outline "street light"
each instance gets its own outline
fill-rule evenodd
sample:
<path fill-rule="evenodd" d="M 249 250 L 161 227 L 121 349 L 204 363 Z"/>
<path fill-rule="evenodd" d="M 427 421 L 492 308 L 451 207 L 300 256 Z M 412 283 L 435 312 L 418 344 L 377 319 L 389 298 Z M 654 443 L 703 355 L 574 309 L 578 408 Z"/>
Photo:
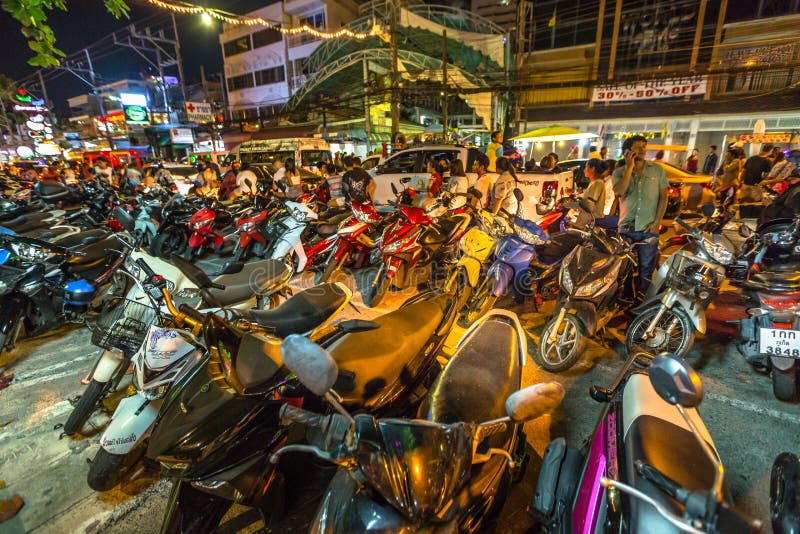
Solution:
<path fill-rule="evenodd" d="M 213 22 L 213 20 L 209 13 L 207 11 L 203 11 L 201 15 L 201 20 L 203 24 L 207 26 L 211 26 Z"/>

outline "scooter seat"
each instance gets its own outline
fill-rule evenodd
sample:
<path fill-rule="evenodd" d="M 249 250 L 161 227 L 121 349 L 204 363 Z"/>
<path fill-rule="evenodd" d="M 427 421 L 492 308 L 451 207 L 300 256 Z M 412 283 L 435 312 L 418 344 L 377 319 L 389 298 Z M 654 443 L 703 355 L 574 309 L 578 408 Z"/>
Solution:
<path fill-rule="evenodd" d="M 393 384 L 405 377 L 409 380 L 419 365 L 418 356 L 428 342 L 442 320 L 447 298 L 443 296 L 430 300 L 423 300 L 381 316 L 373 321 L 381 326 L 376 329 L 346 335 L 328 350 L 343 373 L 353 375 L 352 382 L 348 381 L 348 387 L 337 387 L 337 392 L 342 395 L 346 404 L 360 406 L 366 404 Z"/>
<path fill-rule="evenodd" d="M 505 404 L 506 398 L 519 388 L 521 377 L 521 368 L 518 356 L 520 350 L 516 330 L 508 320 L 501 316 L 496 316 L 479 325 L 474 336 L 461 346 L 434 383 L 428 396 L 426 404 L 421 409 L 420 417 L 435 422 L 449 424 L 459 422 L 478 423 L 506 416 Z M 492 447 L 501 447 L 508 437 L 503 432 L 489 438 Z"/>
<path fill-rule="evenodd" d="M 470 216 L 459 214 L 449 217 L 439 219 L 435 226 L 427 229 L 422 235 L 420 239 L 423 245 L 437 244 L 444 243 L 452 239 L 453 236 L 467 226 L 470 222 Z"/>
<path fill-rule="evenodd" d="M 55 243 L 58 245 L 67 248 L 73 248 L 82 246 L 99 241 L 99 240 L 108 236 L 108 232 L 101 229 L 93 229 L 81 232 L 60 239 Z"/>
<path fill-rule="evenodd" d="M 635 467 L 635 461 L 640 460 L 656 468 L 662 473 L 690 491 L 709 490 L 713 485 L 715 470 L 697 439 L 690 431 L 652 415 L 640 415 L 631 424 L 627 433 L 625 444 L 626 451 L 625 482 L 633 486 L 679 516 L 683 513 L 682 506 L 653 484 L 638 474 Z M 636 499 L 630 499 L 631 515 L 630 532 L 665 532 L 675 530 L 653 507 Z"/>
<path fill-rule="evenodd" d="M 346 302 L 347 296 L 343 290 L 336 284 L 328 283 L 297 293 L 274 309 L 266 310 L 250 310 L 248 314 L 250 319 L 263 326 L 273 331 L 275 335 L 282 338 L 294 333 L 301 334 L 310 331 L 322 324 Z"/>
<path fill-rule="evenodd" d="M 800 273 L 796 270 L 791 271 L 773 272 L 767 272 L 752 274 L 747 284 L 748 288 L 781 292 L 785 292 L 800 291 Z"/>
<path fill-rule="evenodd" d="M 111 236 L 104 239 L 74 248 L 74 251 L 82 254 L 71 255 L 65 262 L 70 271 L 76 274 L 82 274 L 87 278 L 93 278 L 104 270 L 111 257 L 116 255 L 111 251 L 123 251 L 123 245 L 115 238 Z"/>
<path fill-rule="evenodd" d="M 209 289 L 208 293 L 224 306 L 228 306 L 245 301 L 258 294 L 268 294 L 274 291 L 276 285 L 284 284 L 291 275 L 291 270 L 283 261 L 269 259 L 245 264 L 240 272 L 231 274 L 224 274 L 215 278 L 214 282 L 225 286 L 225 290 Z"/>

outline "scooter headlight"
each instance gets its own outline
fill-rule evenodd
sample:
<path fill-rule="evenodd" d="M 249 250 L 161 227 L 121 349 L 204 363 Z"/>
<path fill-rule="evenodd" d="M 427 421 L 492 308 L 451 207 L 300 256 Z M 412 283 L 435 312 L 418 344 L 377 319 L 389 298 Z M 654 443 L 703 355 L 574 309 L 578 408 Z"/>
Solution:
<path fill-rule="evenodd" d="M 723 245 L 712 241 L 706 238 L 703 238 L 702 243 L 703 247 L 711 258 L 715 261 L 723 265 L 731 265 L 734 261 L 734 254 Z"/>
<path fill-rule="evenodd" d="M 256 223 L 254 222 L 247 222 L 243 224 L 240 227 L 243 232 L 248 232 L 252 231 L 255 227 Z"/>
<path fill-rule="evenodd" d="M 561 278 L 560 283 L 564 290 L 568 293 L 572 293 L 574 286 L 573 282 L 567 268 L 562 268 L 561 273 Z"/>
<path fill-rule="evenodd" d="M 396 252 L 400 249 L 405 245 L 405 241 L 400 240 L 402 241 L 396 241 L 389 244 L 384 248 L 384 253 L 386 253 L 390 254 Z"/>
<path fill-rule="evenodd" d="M 594 280 L 580 287 L 576 291 L 575 296 L 580 297 L 589 297 L 602 292 L 607 287 L 611 285 L 616 280 L 617 272 L 613 272 L 600 279 Z"/>

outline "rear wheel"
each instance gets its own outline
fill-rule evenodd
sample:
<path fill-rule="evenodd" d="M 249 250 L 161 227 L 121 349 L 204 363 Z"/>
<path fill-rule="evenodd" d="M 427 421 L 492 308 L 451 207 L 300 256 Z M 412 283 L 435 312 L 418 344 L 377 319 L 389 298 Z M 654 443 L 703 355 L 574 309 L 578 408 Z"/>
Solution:
<path fill-rule="evenodd" d="M 202 492 L 191 487 L 190 483 L 175 479 L 172 488 L 168 501 L 166 511 L 161 528 L 161 534 L 181 534 L 190 533 L 194 534 L 211 533 L 215 531 L 230 507 L 232 502 Z"/>
<path fill-rule="evenodd" d="M 644 310 L 631 321 L 626 336 L 626 347 L 629 353 L 639 351 L 655 355 L 665 352 L 675 355 L 680 358 L 685 358 L 694 343 L 694 326 L 685 311 L 679 307 L 664 310 L 648 339 L 644 339 L 645 332 L 649 330 L 662 306 L 662 303 L 656 303 Z"/>
<path fill-rule="evenodd" d="M 796 402 L 800 396 L 800 388 L 798 388 L 798 376 L 795 367 L 786 371 L 780 370 L 773 367 L 771 373 L 774 396 L 779 400 L 786 402 Z"/>
<path fill-rule="evenodd" d="M 577 361 L 585 346 L 585 337 L 582 332 L 582 327 L 578 319 L 574 315 L 565 314 L 558 328 L 554 339 L 551 343 L 550 338 L 556 326 L 557 317 L 550 320 L 541 335 L 538 351 L 534 351 L 533 356 L 534 360 L 544 369 L 551 372 L 560 372 L 571 368 Z"/>
<path fill-rule="evenodd" d="M 380 304 L 384 297 L 390 283 L 384 267 L 378 271 L 375 277 L 367 288 L 363 296 L 364 304 L 368 307 L 372 308 Z"/>

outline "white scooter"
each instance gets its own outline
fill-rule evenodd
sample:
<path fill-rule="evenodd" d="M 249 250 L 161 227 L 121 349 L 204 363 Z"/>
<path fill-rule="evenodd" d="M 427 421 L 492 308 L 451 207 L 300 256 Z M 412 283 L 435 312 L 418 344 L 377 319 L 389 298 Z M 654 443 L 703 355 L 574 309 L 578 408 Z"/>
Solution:
<path fill-rule="evenodd" d="M 297 258 L 295 266 L 295 271 L 300 274 L 305 268 L 308 260 L 302 242 L 302 235 L 309 222 L 318 219 L 318 215 L 307 204 L 286 200 L 285 205 L 289 213 L 278 220 L 286 229 L 275 245 L 270 256 L 273 259 L 290 259 L 296 254 Z"/>
<path fill-rule="evenodd" d="M 288 282 L 292 275 L 292 269 L 280 260 L 265 260 L 244 265 L 240 262 L 229 262 L 206 288 L 201 288 L 186 275 L 187 269 L 198 269 L 179 257 L 169 261 L 148 255 L 137 246 L 131 253 L 121 272 L 133 280 L 134 284 L 126 296 L 107 308 L 95 324 L 92 343 L 104 349 L 95 364 L 87 387 L 64 426 L 64 434 L 71 435 L 78 433 L 103 396 L 117 387 L 126 373 L 131 360 L 140 347 L 152 324 L 165 325 L 170 312 L 158 302 L 159 296 L 141 285 L 142 271 L 140 265 L 143 260 L 162 276 L 177 303 L 206 311 L 263 309 L 277 306 L 279 295 L 289 295 Z M 132 236 L 135 221 L 121 208 L 116 208 L 114 216 Z"/>
<path fill-rule="evenodd" d="M 166 286 L 163 282 L 150 282 L 157 278 L 147 262 L 139 259 L 138 263 L 145 275 L 144 281 L 136 284 L 150 296 L 160 291 L 165 304 L 176 319 L 177 326 L 183 326 L 184 317 L 189 316 L 195 320 L 187 326 L 194 326 L 193 333 L 179 328 L 166 328 L 151 324 L 144 342 L 133 357 L 134 372 L 133 383 L 136 393 L 123 399 L 117 407 L 100 441 L 101 446 L 90 466 L 87 478 L 88 486 L 97 491 L 106 491 L 118 484 L 122 477 L 138 460 L 144 452 L 144 447 L 138 446 L 149 436 L 170 386 L 196 365 L 198 359 L 207 352 L 204 343 L 196 337 L 204 320 L 202 314 L 183 305 L 177 310 L 169 294 L 162 291 Z M 330 320 L 350 301 L 352 294 L 343 284 L 326 284 L 295 295 L 276 309 L 265 313 L 246 314 L 236 326 L 255 335 L 268 332 L 281 336 L 287 333 L 306 334 Z M 203 291 L 214 284 L 203 272 L 189 264 L 184 264 L 185 274 Z M 328 295 L 335 295 L 341 303 L 333 309 L 322 304 L 331 301 Z M 295 315 L 303 315 L 311 321 L 291 321 Z"/>

